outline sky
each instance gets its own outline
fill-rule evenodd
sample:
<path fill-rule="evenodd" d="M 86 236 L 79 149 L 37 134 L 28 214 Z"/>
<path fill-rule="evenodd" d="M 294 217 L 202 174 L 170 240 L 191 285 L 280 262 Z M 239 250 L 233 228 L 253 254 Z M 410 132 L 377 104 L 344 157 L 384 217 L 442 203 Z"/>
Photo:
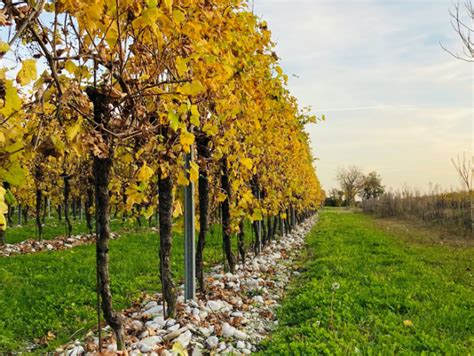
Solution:
<path fill-rule="evenodd" d="M 325 115 L 327 120 L 308 127 L 318 174 L 324 189 L 337 187 L 336 172 L 339 167 L 356 165 L 366 173 L 374 170 L 380 174 L 387 188 L 400 189 L 406 186 L 423 191 L 437 184 L 447 190 L 461 186 L 450 158 L 466 153 L 467 157 L 472 156 L 473 89 L 472 64 L 455 59 L 441 48 L 440 43 L 453 51 L 461 51 L 461 45 L 450 24 L 449 9 L 453 9 L 453 1 L 375 0 L 358 1 L 316 0 L 254 0 L 254 12 L 268 22 L 283 69 L 289 76 L 289 90 L 299 101 L 300 106 L 311 106 L 317 116 Z"/>

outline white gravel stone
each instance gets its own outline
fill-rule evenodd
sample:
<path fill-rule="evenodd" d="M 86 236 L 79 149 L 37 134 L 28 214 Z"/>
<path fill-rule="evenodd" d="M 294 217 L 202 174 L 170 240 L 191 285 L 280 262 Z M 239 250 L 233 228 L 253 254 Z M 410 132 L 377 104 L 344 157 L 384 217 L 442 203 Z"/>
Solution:
<path fill-rule="evenodd" d="M 219 301 L 217 301 L 211 300 L 207 302 L 207 308 L 209 308 L 212 312 L 216 312 L 220 310 L 224 307 L 223 304 Z"/>
<path fill-rule="evenodd" d="M 191 340 L 193 335 L 191 332 L 192 331 L 187 330 L 175 339 L 174 342 L 178 342 L 184 347 L 182 348 L 187 348 Z"/>
<path fill-rule="evenodd" d="M 224 337 L 228 337 L 229 338 L 233 336 L 236 330 L 235 328 L 227 323 L 224 323 L 222 327 L 222 332 Z"/>
<path fill-rule="evenodd" d="M 219 339 L 215 336 L 211 336 L 206 339 L 206 343 L 209 349 L 213 349 L 216 348 L 219 342 Z"/>

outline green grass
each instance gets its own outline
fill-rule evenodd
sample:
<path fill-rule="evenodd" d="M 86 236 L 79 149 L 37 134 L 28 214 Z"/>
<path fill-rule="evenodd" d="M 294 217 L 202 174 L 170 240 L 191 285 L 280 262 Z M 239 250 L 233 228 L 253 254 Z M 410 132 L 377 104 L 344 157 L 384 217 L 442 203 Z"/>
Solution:
<path fill-rule="evenodd" d="M 86 245 L 63 251 L 45 252 L 33 254 L 0 258 L 0 352 L 24 349 L 27 342 L 40 338 L 50 330 L 57 337 L 42 351 L 50 350 L 70 340 L 71 335 L 75 334 L 74 338 L 84 335 L 95 324 L 95 245 Z M 144 228 L 121 232 L 121 238 L 110 242 L 110 269 L 115 309 L 122 309 L 131 305 L 133 300 L 139 297 L 141 292 L 154 292 L 159 290 L 158 273 L 158 249 L 159 239 L 157 234 Z M 205 251 L 205 260 L 208 266 L 223 261 L 221 235 L 218 231 L 209 234 Z M 182 278 L 184 266 L 183 255 L 183 237 L 176 232 L 174 239 L 172 266 L 177 282 Z M 246 236 L 250 240 L 251 234 L 248 229 Z"/>
<path fill-rule="evenodd" d="M 31 217 L 26 224 L 24 223 L 20 226 L 15 224 L 16 220 L 14 218 L 14 225 L 8 227 L 6 233 L 6 242 L 10 244 L 18 243 L 28 239 L 37 239 L 37 230 L 35 220 Z M 64 217 L 60 223 L 56 217 L 50 217 L 52 218 L 47 218 L 43 227 L 43 239 L 47 240 L 66 235 L 66 227 Z M 71 223 L 73 227 L 72 234 L 74 235 L 88 233 L 88 230 L 86 224 L 85 219 L 79 220 L 80 219 L 73 220 L 71 217 Z M 119 231 L 122 227 L 122 223 L 121 219 L 113 219 L 111 223 L 113 231 Z M 138 225 L 134 222 L 130 222 L 126 221 L 124 225 L 126 227 L 133 227 Z M 147 220 L 144 224 L 148 224 Z"/>
<path fill-rule="evenodd" d="M 272 355 L 355 354 L 439 354 L 462 355 L 472 354 L 474 349 L 474 307 L 473 264 L 474 248 L 455 248 L 433 244 L 410 242 L 398 235 L 380 227 L 373 218 L 357 213 L 349 213 L 334 209 L 321 212 L 320 222 L 308 237 L 309 246 L 307 256 L 301 263 L 301 274 L 291 285 L 279 313 L 280 324 L 270 340 L 265 343 L 262 353 Z M 340 288 L 335 290 L 331 286 L 336 282 L 340 284 Z M 408 320 L 412 322 L 412 326 L 403 325 Z"/>

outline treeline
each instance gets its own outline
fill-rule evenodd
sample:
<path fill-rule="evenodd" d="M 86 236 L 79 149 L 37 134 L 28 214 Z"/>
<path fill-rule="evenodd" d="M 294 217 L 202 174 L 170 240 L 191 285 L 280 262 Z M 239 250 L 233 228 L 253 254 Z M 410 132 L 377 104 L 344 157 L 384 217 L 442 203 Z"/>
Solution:
<path fill-rule="evenodd" d="M 439 226 L 469 236 L 472 234 L 472 193 L 465 191 L 440 193 L 422 194 L 407 190 L 401 192 L 388 192 L 375 199 L 363 200 L 360 205 L 364 212 L 374 214 L 379 217 L 398 218 L 407 219 L 431 225 Z"/>

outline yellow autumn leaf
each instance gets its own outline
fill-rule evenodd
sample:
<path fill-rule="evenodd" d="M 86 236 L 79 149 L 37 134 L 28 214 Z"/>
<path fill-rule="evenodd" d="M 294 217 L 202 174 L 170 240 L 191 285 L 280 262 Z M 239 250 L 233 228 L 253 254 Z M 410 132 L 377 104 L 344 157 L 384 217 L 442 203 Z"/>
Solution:
<path fill-rule="evenodd" d="M 174 20 L 178 23 L 180 23 L 184 21 L 185 20 L 185 16 L 183 12 L 179 10 L 173 10 L 173 12 L 172 12 Z"/>
<path fill-rule="evenodd" d="M 209 136 L 215 136 L 218 132 L 218 127 L 215 125 L 210 124 L 212 123 L 206 122 L 203 127 L 202 129 L 204 133 Z"/>
<path fill-rule="evenodd" d="M 139 170 L 137 174 L 137 177 L 139 181 L 146 182 L 153 176 L 154 172 L 152 168 L 148 167 L 146 162 L 144 162 L 142 166 Z"/>
<path fill-rule="evenodd" d="M 173 0 L 165 0 L 163 1 L 166 8 L 170 11 L 172 10 Z"/>
<path fill-rule="evenodd" d="M 248 158 L 243 158 L 242 160 L 241 158 L 241 162 L 247 169 L 251 170 L 253 165 L 253 163 L 252 159 Z"/>
<path fill-rule="evenodd" d="M 197 95 L 203 92 L 205 89 L 201 82 L 198 80 L 196 80 L 191 83 L 187 83 L 183 85 L 179 88 L 179 92 L 184 95 L 188 95 L 192 96 Z"/>
<path fill-rule="evenodd" d="M 198 180 L 199 176 L 199 166 L 194 162 L 190 162 L 190 167 L 189 174 L 190 180 L 191 182 L 195 182 Z"/>
<path fill-rule="evenodd" d="M 262 211 L 259 209 L 254 209 L 254 210 L 251 216 L 250 215 L 250 220 L 253 221 L 258 221 L 263 220 L 263 218 Z"/>
<path fill-rule="evenodd" d="M 189 180 L 186 178 L 185 173 L 181 171 L 181 172 L 178 173 L 177 182 L 177 184 L 183 186 L 187 186 L 189 184 Z"/>
<path fill-rule="evenodd" d="M 10 48 L 8 44 L 9 43 L 3 42 L 5 41 L 0 41 L 0 54 L 2 54 L 6 53 L 9 49 Z"/>
<path fill-rule="evenodd" d="M 171 110 L 168 113 L 169 124 L 171 128 L 176 132 L 179 126 L 179 115 L 175 112 Z"/>
<path fill-rule="evenodd" d="M 74 74 L 77 67 L 75 63 L 73 61 L 69 60 L 67 60 L 64 65 L 64 67 L 70 74 Z"/>
<path fill-rule="evenodd" d="M 153 216 L 154 211 L 153 206 L 149 206 L 144 210 L 142 210 L 142 216 L 143 216 L 147 219 L 148 219 L 152 216 Z"/>
<path fill-rule="evenodd" d="M 222 192 L 218 192 L 216 199 L 218 203 L 225 201 L 227 199 L 227 195 Z"/>
<path fill-rule="evenodd" d="M 178 341 L 174 343 L 172 349 L 173 353 L 177 355 L 178 356 L 187 356 L 188 354 L 187 349 L 181 344 L 182 343 Z"/>
<path fill-rule="evenodd" d="M 193 144 L 195 139 L 194 135 L 186 130 L 182 130 L 180 136 L 180 140 L 181 144 L 183 147 L 183 151 L 187 153 L 191 152 L 190 151 L 190 145 L 192 145 Z"/>
<path fill-rule="evenodd" d="M 36 65 L 36 61 L 33 59 L 27 59 L 22 62 L 22 67 L 18 73 L 16 79 L 19 84 L 23 86 L 28 84 L 32 81 L 36 79 L 37 75 Z"/>
<path fill-rule="evenodd" d="M 80 130 L 82 124 L 82 120 L 78 120 L 73 126 L 67 128 L 67 137 L 69 141 L 72 141 L 76 136 Z"/>
<path fill-rule="evenodd" d="M 186 62 L 186 60 L 181 57 L 177 57 L 176 60 L 176 68 L 179 76 L 182 76 L 187 73 L 188 69 Z"/>
<path fill-rule="evenodd" d="M 180 201 L 176 200 L 174 203 L 173 216 L 175 218 L 179 217 L 179 216 L 183 215 L 183 209 L 181 204 Z"/>
<path fill-rule="evenodd" d="M 410 320 L 408 319 L 403 321 L 403 325 L 406 327 L 413 327 L 413 322 Z"/>

